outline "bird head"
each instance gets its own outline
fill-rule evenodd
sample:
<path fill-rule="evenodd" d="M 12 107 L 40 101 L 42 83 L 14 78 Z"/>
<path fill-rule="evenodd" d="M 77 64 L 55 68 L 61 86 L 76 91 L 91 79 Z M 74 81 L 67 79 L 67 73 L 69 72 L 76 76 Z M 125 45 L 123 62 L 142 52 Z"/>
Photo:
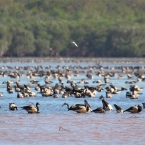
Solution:
<path fill-rule="evenodd" d="M 67 105 L 66 101 L 62 106 Z"/>
<path fill-rule="evenodd" d="M 99 98 L 99 99 L 104 100 L 104 97 L 101 95 Z"/>
<path fill-rule="evenodd" d="M 40 105 L 39 101 L 38 103 L 37 101 L 36 105 Z"/>

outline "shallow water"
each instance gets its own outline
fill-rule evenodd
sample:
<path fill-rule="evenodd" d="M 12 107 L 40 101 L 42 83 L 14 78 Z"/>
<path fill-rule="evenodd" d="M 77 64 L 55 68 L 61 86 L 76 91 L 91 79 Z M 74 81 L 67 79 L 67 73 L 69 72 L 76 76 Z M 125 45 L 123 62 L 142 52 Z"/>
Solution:
<path fill-rule="evenodd" d="M 110 144 L 114 145 L 119 144 L 130 144 L 128 145 L 137 144 L 144 144 L 144 140 L 145 136 L 144 132 L 145 112 L 145 108 L 141 113 L 137 114 L 126 113 L 122 114 L 117 114 L 115 110 L 111 111 L 107 111 L 106 114 L 98 114 L 94 113 L 78 114 L 72 111 L 67 111 L 67 107 L 61 105 L 65 102 L 71 105 L 76 103 L 81 104 L 84 102 L 84 98 L 76 98 L 73 95 L 65 99 L 60 96 L 59 98 L 47 97 L 42 97 L 40 93 L 38 93 L 34 90 L 35 85 L 32 85 L 31 91 L 36 92 L 38 96 L 32 97 L 19 99 L 16 97 L 18 93 L 9 94 L 7 93 L 5 84 L 2 84 L 3 81 L 12 80 L 16 81 L 8 76 L 4 77 L 0 76 L 0 82 L 1 92 L 3 92 L 4 96 L 0 98 L 0 116 L 1 114 L 0 123 L 0 144 L 6 144 L 10 145 L 15 144 L 50 144 L 55 145 L 59 144 L 61 145 L 68 144 L 72 145 L 89 144 L 93 145 L 100 144 Z M 142 104 L 145 100 L 144 95 L 145 93 L 144 82 L 137 82 L 136 85 L 143 88 L 140 95 L 138 99 L 133 100 L 125 97 L 126 91 L 123 91 L 119 94 L 113 94 L 111 98 L 106 98 L 104 99 L 112 105 L 116 104 L 120 106 L 124 109 L 126 109 L 137 104 L 143 105 Z M 24 62 L 24 63 L 17 62 L 17 63 L 6 62 L 8 63 L 0 63 L 0 67 L 5 66 L 27 66 L 25 65 L 34 66 L 42 65 L 45 66 L 53 66 L 54 68 L 58 65 L 67 66 L 78 66 L 76 65 L 86 66 L 85 62 L 76 63 L 72 62 L 56 63 L 58 62 L 46 62 L 38 63 L 34 62 L 28 63 Z M 125 84 L 125 81 L 136 80 L 136 77 L 130 80 L 128 80 L 126 74 L 123 74 L 124 78 L 119 80 L 117 76 L 111 77 L 109 82 L 115 85 L 119 90 L 123 86 L 129 88 L 130 84 Z M 85 98 L 89 103 L 93 109 L 95 109 L 102 106 L 102 103 L 98 96 L 102 95 L 105 96 L 105 90 L 101 91 L 103 92 L 98 92 L 95 98 L 91 98 L 87 97 Z M 33 103 L 35 105 L 36 101 L 40 103 L 40 114 L 28 114 L 25 110 L 21 110 L 21 106 L 29 105 Z M 99 79 L 103 81 L 103 77 L 96 76 L 94 72 L 92 81 L 88 79 L 84 73 L 77 77 L 72 76 L 71 80 L 78 82 L 81 79 L 85 78 L 85 80 L 89 82 L 89 86 L 97 86 L 98 84 L 91 83 L 93 80 L 97 80 Z M 140 62 L 125 64 L 121 62 L 120 63 L 102 62 L 101 65 L 106 66 L 123 66 L 121 65 L 129 66 L 131 65 L 144 67 L 144 64 Z M 11 103 L 13 102 L 17 105 L 18 109 L 17 111 L 9 111 L 9 103 Z M 30 80 L 25 75 L 20 78 L 21 84 L 28 84 Z M 36 80 L 39 80 L 40 84 L 44 84 L 44 79 L 36 76 Z M 90 62 L 86 65 L 91 66 L 96 65 L 96 62 Z M 59 81 L 53 78 L 51 79 L 54 83 L 50 85 L 52 86 Z M 69 85 L 66 81 L 66 79 L 63 79 L 65 85 L 68 86 Z M 83 87 L 83 84 L 77 84 L 81 87 Z"/>
<path fill-rule="evenodd" d="M 136 144 L 144 144 L 144 125 L 145 117 L 139 114 L 134 116 L 129 114 L 116 114 L 112 115 L 109 113 L 104 115 L 100 114 L 74 114 L 70 113 L 62 114 L 53 113 L 54 114 L 23 114 L 15 115 L 17 114 L 5 115 L 1 115 L 0 123 L 1 131 L 1 137 L 0 143 L 3 144 L 42 144 L 54 144 L 52 145 L 61 144 L 100 144 L 131 144 L 129 145 Z M 58 130 L 61 125 L 62 129 Z"/>

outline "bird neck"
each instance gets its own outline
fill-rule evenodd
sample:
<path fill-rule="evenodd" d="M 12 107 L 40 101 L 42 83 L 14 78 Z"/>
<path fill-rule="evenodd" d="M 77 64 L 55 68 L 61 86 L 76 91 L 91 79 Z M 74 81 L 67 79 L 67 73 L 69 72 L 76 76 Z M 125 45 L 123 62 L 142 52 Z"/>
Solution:
<path fill-rule="evenodd" d="M 36 106 L 37 110 L 37 112 L 39 112 L 39 108 L 37 104 Z"/>
<path fill-rule="evenodd" d="M 88 105 L 85 106 L 88 113 L 89 110 L 89 106 Z"/>
<path fill-rule="evenodd" d="M 108 105 L 108 103 L 104 100 L 102 100 L 103 108 L 105 111 L 107 109 Z"/>
<path fill-rule="evenodd" d="M 67 102 L 66 106 L 67 104 L 68 112 L 69 110 L 69 104 Z"/>
<path fill-rule="evenodd" d="M 142 108 L 140 107 L 138 107 L 138 112 L 141 112 L 142 110 Z"/>

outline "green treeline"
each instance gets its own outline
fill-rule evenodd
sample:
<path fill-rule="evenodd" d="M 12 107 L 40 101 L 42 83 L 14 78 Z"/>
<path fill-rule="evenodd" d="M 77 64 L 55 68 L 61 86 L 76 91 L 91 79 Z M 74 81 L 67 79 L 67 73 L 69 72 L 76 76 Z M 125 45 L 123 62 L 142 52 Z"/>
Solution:
<path fill-rule="evenodd" d="M 134 57 L 145 56 L 145 0 L 0 0 L 0 56 L 11 56 L 15 57 L 32 56 L 54 56 L 87 57 Z M 70 42 L 75 41 L 79 47 L 74 47 L 76 46 Z"/>

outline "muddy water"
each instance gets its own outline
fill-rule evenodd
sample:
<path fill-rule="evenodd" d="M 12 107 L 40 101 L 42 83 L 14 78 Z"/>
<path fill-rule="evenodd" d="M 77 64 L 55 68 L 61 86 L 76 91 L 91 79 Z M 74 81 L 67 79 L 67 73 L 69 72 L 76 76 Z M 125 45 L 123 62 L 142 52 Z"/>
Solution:
<path fill-rule="evenodd" d="M 73 144 L 71 145 L 78 144 L 107 144 L 131 144 L 129 145 L 136 144 L 144 144 L 144 127 L 145 117 L 140 114 L 136 115 L 124 114 L 116 114 L 112 115 L 106 114 L 105 115 L 99 114 L 73 114 L 75 113 L 67 114 L 58 114 L 38 114 L 37 115 L 33 114 L 5 115 L 1 114 L 0 125 L 1 130 L 0 135 L 0 144 L 54 144 L 52 145 L 61 144 Z"/>
<path fill-rule="evenodd" d="M 17 93 L 9 94 L 7 92 L 4 84 L 2 84 L 3 81 L 12 80 L 16 80 L 7 76 L 3 78 L 1 75 L 0 80 L 1 93 L 3 91 L 4 96 L 0 98 L 0 107 L 0 144 L 6 144 L 10 145 L 17 144 L 21 145 L 26 144 L 42 144 L 63 145 L 68 144 L 73 145 L 75 144 L 80 145 L 84 144 L 93 145 L 112 144 L 110 145 L 123 144 L 128 144 L 130 145 L 135 144 L 144 145 L 145 135 L 144 127 L 145 117 L 145 108 L 141 113 L 137 114 L 123 113 L 125 114 L 117 114 L 115 110 L 106 112 L 106 114 L 96 114 L 94 113 L 78 114 L 72 111 L 67 111 L 66 106 L 61 106 L 65 101 L 71 105 L 75 103 L 83 103 L 85 98 L 75 98 L 74 96 L 69 97 L 65 99 L 60 96 L 59 98 L 43 97 L 32 88 L 31 89 L 32 91 L 38 93 L 36 97 L 25 98 L 19 99 L 16 97 Z M 138 86 L 143 88 L 143 89 L 138 99 L 132 100 L 125 97 L 126 91 L 123 91 L 119 94 L 113 94 L 111 99 L 106 98 L 106 101 L 110 103 L 111 105 L 116 104 L 120 106 L 124 109 L 126 109 L 134 105 L 138 104 L 142 105 L 145 100 L 144 96 L 145 92 L 144 85 L 145 82 L 137 82 Z M 4 64 L 0 62 L 0 66 L 20 66 L 31 65 L 29 66 L 45 65 L 43 66 L 51 65 L 55 68 L 58 64 L 67 66 L 72 65 L 80 65 L 85 66 L 87 64 L 85 62 L 79 64 L 73 63 L 46 63 L 11 63 L 9 62 Z M 35 106 L 36 101 L 40 103 L 40 114 L 29 114 L 24 110 L 20 110 L 22 106 L 31 104 L 32 102 Z M 87 100 L 93 109 L 95 109 L 102 106 L 102 102 L 100 101 L 99 96 L 101 95 L 105 96 L 105 91 L 101 91 L 103 92 L 98 92 L 95 98 L 91 98 L 87 97 L 85 99 Z M 110 83 L 113 83 L 118 89 L 122 86 L 129 88 L 129 84 L 125 84 L 125 81 L 129 81 L 124 73 L 124 79 L 118 80 L 117 76 L 110 78 Z M 86 78 L 85 74 L 82 74 L 78 77 L 72 76 L 72 80 L 77 82 L 81 79 L 85 78 L 85 80 L 89 82 L 89 85 L 94 86 L 99 85 L 91 83 L 94 80 L 98 80 L 99 79 L 103 81 L 103 77 L 100 77 L 93 74 L 93 80 L 90 80 Z M 125 64 L 121 62 L 116 64 L 109 62 L 103 62 L 102 65 L 104 66 L 127 65 L 138 65 L 144 67 L 144 63 L 133 63 Z M 13 102 L 17 105 L 18 109 L 17 111 L 9 111 L 8 104 Z M 25 84 L 29 83 L 29 79 L 25 76 L 22 76 L 20 79 L 21 84 Z M 39 80 L 40 84 L 45 83 L 43 78 L 36 77 L 36 80 Z M 57 80 L 52 78 L 51 81 L 53 81 L 53 85 L 58 82 Z M 93 66 L 97 63 L 90 62 L 87 65 Z M 64 81 L 65 85 L 67 85 L 65 78 Z M 131 80 L 135 80 L 135 77 Z M 80 84 L 80 87 L 84 86 Z"/>

